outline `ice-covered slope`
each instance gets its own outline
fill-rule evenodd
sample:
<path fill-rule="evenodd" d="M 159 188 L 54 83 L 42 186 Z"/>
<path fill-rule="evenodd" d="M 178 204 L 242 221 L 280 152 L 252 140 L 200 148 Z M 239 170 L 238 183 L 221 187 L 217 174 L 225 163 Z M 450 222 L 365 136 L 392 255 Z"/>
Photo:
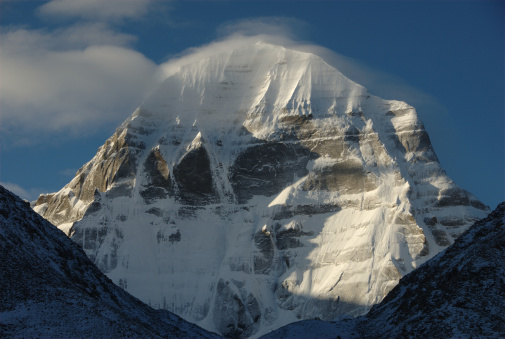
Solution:
<path fill-rule="evenodd" d="M 505 279 L 505 203 L 502 203 L 486 218 L 477 222 L 450 247 L 410 274 L 401 279 L 399 283 L 379 305 L 374 306 L 367 315 L 355 319 L 335 322 L 312 321 L 301 321 L 284 327 L 268 334 L 263 338 L 335 338 L 339 336 L 343 338 L 463 338 L 481 337 L 486 338 L 505 338 Z"/>
<path fill-rule="evenodd" d="M 397 283 L 398 279 L 449 245 L 471 224 L 489 213 L 487 207 L 451 181 L 440 166 L 427 134 L 414 109 L 406 103 L 374 97 L 317 56 L 266 43 L 260 42 L 224 50 L 173 70 L 160 87 L 116 132 L 78 172 L 73 180 L 59 192 L 41 196 L 34 209 L 66 232 L 112 280 L 142 300 L 156 307 L 168 309 L 208 329 L 230 336 L 259 335 L 295 320 L 311 318 L 331 319 L 344 314 L 355 316 L 363 314 L 382 299 Z"/>
<path fill-rule="evenodd" d="M 160 337 L 213 338 L 217 336 L 183 320 L 177 316 L 166 311 L 152 309 L 118 287 L 97 269 L 80 247 L 67 238 L 62 232 L 35 213 L 26 202 L 0 186 L 0 337 L 30 338 L 125 337 Z"/>

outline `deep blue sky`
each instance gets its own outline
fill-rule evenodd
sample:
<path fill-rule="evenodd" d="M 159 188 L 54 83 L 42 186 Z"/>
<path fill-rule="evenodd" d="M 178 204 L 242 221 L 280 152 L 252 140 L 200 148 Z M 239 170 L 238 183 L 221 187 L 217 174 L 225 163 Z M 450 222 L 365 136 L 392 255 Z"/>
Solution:
<path fill-rule="evenodd" d="M 136 4 L 131 12 L 118 10 L 120 5 L 111 0 L 104 1 L 117 7 L 100 9 L 66 7 L 65 0 L 52 1 L 48 6 L 44 1 L 4 1 L 0 1 L 0 143 L 0 182 L 28 199 L 34 199 L 39 193 L 57 191 L 71 180 L 76 170 L 93 157 L 97 149 L 142 101 L 143 74 L 153 70 L 159 64 L 189 48 L 207 44 L 232 32 L 232 28 L 251 22 L 275 23 L 292 39 L 322 46 L 349 58 L 365 71 L 349 70 L 348 77 L 368 88 L 369 92 L 387 99 L 403 100 L 416 107 L 420 119 L 424 122 L 442 166 L 453 180 L 492 208 L 504 200 L 505 108 L 504 1 L 259 1 L 218 1 L 144 2 L 150 6 Z M 110 74 L 103 68 L 101 55 L 109 55 L 116 70 Z M 96 46 L 117 46 L 113 49 L 90 51 Z M 94 89 L 93 78 L 105 87 Z"/>

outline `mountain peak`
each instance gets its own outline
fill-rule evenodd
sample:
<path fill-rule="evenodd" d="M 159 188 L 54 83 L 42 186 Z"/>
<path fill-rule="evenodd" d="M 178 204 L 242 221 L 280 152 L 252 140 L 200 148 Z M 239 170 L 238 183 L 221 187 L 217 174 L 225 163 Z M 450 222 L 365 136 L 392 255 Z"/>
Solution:
<path fill-rule="evenodd" d="M 184 64 L 170 70 L 161 85 L 78 172 L 75 178 L 60 192 L 40 198 L 35 209 L 67 232 L 111 279 L 142 300 L 160 308 L 166 308 L 208 329 L 231 337 L 259 335 L 297 319 L 315 318 L 330 319 L 346 314 L 354 316 L 363 314 L 386 295 L 402 277 L 448 246 L 476 220 L 486 216 L 490 210 L 472 195 L 453 183 L 440 166 L 427 134 L 414 108 L 403 102 L 383 99 L 373 96 L 315 55 L 267 43 L 248 40 L 233 45 L 206 50 Z"/>
<path fill-rule="evenodd" d="M 232 122 L 236 119 L 244 119 L 244 113 L 255 116 L 255 120 L 270 121 L 274 122 L 285 116 L 295 115 L 306 116 L 311 114 L 324 115 L 360 111 L 360 99 L 367 95 L 366 90 L 349 79 L 314 54 L 298 51 L 260 41 L 253 44 L 242 45 L 225 51 L 220 51 L 181 67 L 174 73 L 167 77 L 158 90 L 143 104 L 143 108 L 170 117 L 175 114 L 183 121 L 189 115 L 188 122 L 204 119 L 206 124 L 213 120 L 217 120 L 221 123 Z"/>

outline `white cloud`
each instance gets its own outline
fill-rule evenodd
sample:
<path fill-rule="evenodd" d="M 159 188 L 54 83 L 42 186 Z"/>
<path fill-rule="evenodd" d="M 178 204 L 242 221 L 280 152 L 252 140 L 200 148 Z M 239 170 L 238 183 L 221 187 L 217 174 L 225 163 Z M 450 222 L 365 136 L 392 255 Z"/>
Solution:
<path fill-rule="evenodd" d="M 59 173 L 66 177 L 70 178 L 70 179 L 74 178 L 78 170 L 74 168 L 66 168 L 68 169 L 61 170 Z"/>
<path fill-rule="evenodd" d="M 47 17 L 72 18 L 78 18 L 95 21 L 116 21 L 124 19 L 135 19 L 144 16 L 147 12 L 151 3 L 147 0 L 61 0 L 53 0 L 39 7 L 40 15 Z"/>
<path fill-rule="evenodd" d="M 22 28 L 15 28 L 6 30 L 0 35 L 2 48 L 6 50 L 7 54 L 17 53 L 22 54 L 38 53 L 41 50 L 64 50 L 79 49 L 95 45 L 108 45 L 127 46 L 136 41 L 136 37 L 126 34 L 114 31 L 108 25 L 101 23 L 80 23 L 72 26 L 60 28 L 50 31 L 40 29 L 38 30 L 33 30 Z"/>
<path fill-rule="evenodd" d="M 0 99 L 2 107 L 2 122 L 0 129 L 7 144 L 32 144 L 49 133 L 61 132 L 67 136 L 89 134 L 110 122 L 116 124 L 130 114 L 143 100 L 158 65 L 130 47 L 138 38 L 129 34 L 122 33 L 105 21 L 116 23 L 119 19 L 138 18 L 145 15 L 151 5 L 150 1 L 102 0 L 53 0 L 39 7 L 39 14 L 52 18 L 85 19 L 68 26 L 61 26 L 50 30 L 46 29 L 9 28 L 0 34 L 1 51 L 0 64 L 2 80 L 0 84 Z"/>
<path fill-rule="evenodd" d="M 0 84 L 0 98 L 2 105 L 2 134 L 10 136 L 9 132 L 14 130 L 28 139 L 32 131 L 61 131 L 67 129 L 75 131 L 91 126 L 95 128 L 107 123 L 120 121 L 130 114 L 141 102 L 157 67 L 154 63 L 143 55 L 123 45 L 127 44 L 132 40 L 129 36 L 105 30 L 102 34 L 98 34 L 100 26 L 93 25 L 73 26 L 53 33 L 21 29 L 9 31 L 0 35 L 1 45 L 0 67 L 2 71 L 2 80 Z"/>

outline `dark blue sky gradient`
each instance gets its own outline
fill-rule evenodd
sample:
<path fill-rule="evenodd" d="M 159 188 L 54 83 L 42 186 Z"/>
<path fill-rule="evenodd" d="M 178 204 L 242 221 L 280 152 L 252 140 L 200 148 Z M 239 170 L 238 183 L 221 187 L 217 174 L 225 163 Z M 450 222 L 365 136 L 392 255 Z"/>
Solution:
<path fill-rule="evenodd" d="M 428 95 L 431 102 L 423 102 L 421 98 L 413 101 L 400 90 L 383 89 L 377 83 L 369 84 L 355 80 L 368 88 L 370 92 L 386 99 L 404 100 L 416 107 L 420 118 L 424 122 L 442 166 L 453 180 L 492 208 L 504 200 L 505 147 L 504 132 L 505 128 L 504 1 L 227 1 L 182 1 L 178 2 L 162 2 L 159 10 L 138 21 L 126 21 L 118 26 L 120 30 L 139 37 L 132 47 L 158 64 L 188 48 L 203 45 L 221 37 L 224 25 L 237 20 L 275 16 L 297 19 L 292 30 L 298 40 L 320 45 L 350 58 L 372 69 L 389 74 L 389 80 L 399 88 L 404 84 Z M 90 159 L 123 120 L 112 125 L 100 126 L 83 137 L 69 137 L 65 134 L 48 136 L 36 144 L 28 146 L 13 146 L 9 141 L 15 134 L 14 130 L 7 136 L 0 136 L 1 146 L 0 181 L 18 184 L 34 195 L 37 190 L 57 191 L 70 180 L 69 169 L 77 169 Z M 34 14 L 41 2 L 19 1 L 0 2 L 0 25 L 4 30 L 12 25 L 24 25 L 30 28 L 52 29 L 69 22 L 47 21 Z M 124 119 L 128 117 L 133 112 L 124 112 Z"/>

